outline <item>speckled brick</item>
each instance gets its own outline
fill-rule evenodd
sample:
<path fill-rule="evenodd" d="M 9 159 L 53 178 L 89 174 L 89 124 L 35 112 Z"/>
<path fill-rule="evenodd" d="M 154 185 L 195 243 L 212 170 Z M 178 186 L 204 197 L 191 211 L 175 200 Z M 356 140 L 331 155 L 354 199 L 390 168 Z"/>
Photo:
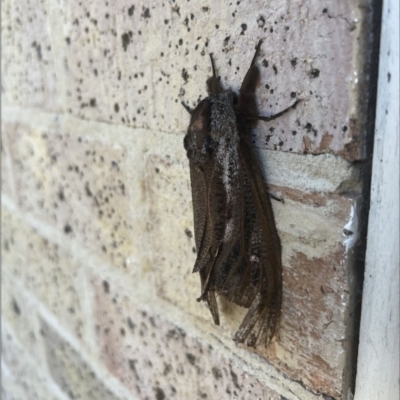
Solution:
<path fill-rule="evenodd" d="M 4 290 L 2 294 L 3 298 L 4 313 L 13 317 L 17 324 L 15 329 L 19 334 L 28 336 L 24 342 L 31 343 L 33 351 L 36 344 L 35 333 L 30 331 L 32 325 L 26 323 L 26 318 L 35 314 L 35 305 L 30 303 L 23 295 L 22 288 L 26 289 L 45 305 L 56 315 L 62 325 L 79 339 L 83 338 L 83 326 L 82 301 L 84 301 L 84 287 L 82 287 L 82 277 L 81 264 L 72 257 L 71 250 L 68 251 L 39 234 L 37 230 L 5 209 L 2 209 L 2 261 Z"/>
<path fill-rule="evenodd" d="M 18 341 L 13 335 L 12 331 L 3 320 L 2 325 L 2 399 L 5 400 L 65 400 L 65 398 L 49 380 L 45 369 L 43 369 L 43 364 L 37 364 L 25 351 Z"/>
<path fill-rule="evenodd" d="M 338 3 L 333 1 L 312 7 L 304 7 L 303 1 L 295 1 L 284 7 L 277 3 L 270 3 L 267 11 L 262 1 L 225 4 L 212 2 L 193 3 L 167 2 L 136 3 L 121 1 L 111 7 L 109 3 L 93 8 L 85 3 L 70 2 L 64 11 L 65 21 L 75 21 L 66 26 L 66 52 L 69 112 L 81 117 L 168 131 L 184 130 L 186 126 L 185 112 L 180 104 L 182 100 L 194 106 L 205 94 L 205 81 L 211 70 L 208 53 L 214 53 L 218 70 L 224 86 L 233 86 L 237 91 L 253 55 L 255 45 L 260 38 L 266 39 L 258 61 L 261 70 L 260 103 L 262 112 L 269 113 L 285 108 L 298 96 L 306 100 L 294 113 L 266 126 L 270 134 L 260 141 L 269 148 L 288 151 L 320 153 L 334 151 L 350 158 L 362 157 L 363 118 L 356 113 L 365 107 L 364 88 L 363 83 L 366 79 L 363 60 L 367 58 L 364 32 L 361 28 L 370 16 L 365 8 L 358 8 L 356 3 Z M 362 58 L 355 63 L 355 54 Z"/>
<path fill-rule="evenodd" d="M 17 1 L 7 0 L 2 3 L 2 101 L 7 104 L 16 104 L 33 107 L 40 107 L 50 110 L 59 110 L 58 103 L 57 77 L 54 56 L 54 45 L 48 24 L 48 13 L 46 0 L 28 0 L 23 3 Z"/>
<path fill-rule="evenodd" d="M 157 155 L 148 156 L 146 167 L 146 172 L 150 211 L 150 231 L 152 243 L 154 272 L 156 279 L 158 294 L 162 297 L 168 299 L 174 303 L 182 306 L 188 311 L 207 320 L 210 313 L 203 303 L 198 303 L 194 300 L 200 295 L 200 287 L 198 275 L 192 273 L 196 255 L 194 236 L 190 185 L 187 180 L 188 171 L 186 161 L 181 157 L 161 157 Z"/>
<path fill-rule="evenodd" d="M 244 372 L 240 363 L 221 354 L 219 350 L 205 343 L 201 337 L 197 337 L 143 306 L 139 306 L 134 302 L 124 288 L 104 283 L 100 278 L 92 277 L 95 290 L 94 309 L 97 328 L 97 336 L 101 357 L 111 374 L 115 375 L 140 399 L 252 399 L 280 400 L 282 397 L 250 374 Z"/>
<path fill-rule="evenodd" d="M 305 100 L 295 111 L 272 123 L 263 126 L 259 142 L 267 148 L 300 153 L 315 153 L 334 152 L 350 159 L 364 158 L 365 112 L 368 99 L 366 92 L 369 69 L 369 37 L 365 27 L 371 22 L 371 9 L 369 0 L 363 8 L 356 2 L 339 3 L 331 1 L 306 7 L 300 0 L 284 5 L 279 2 L 269 4 L 267 10 L 263 1 L 222 3 L 206 1 L 199 3 L 153 1 L 148 3 L 125 0 L 96 4 L 74 1 L 61 4 L 30 0 L 28 8 L 19 7 L 18 2 L 7 1 L 4 10 L 3 36 L 5 40 L 6 59 L 3 77 L 6 98 L 14 103 L 40 105 L 48 110 L 55 106 L 55 69 L 57 73 L 58 100 L 68 112 L 78 117 L 163 131 L 183 131 L 188 121 L 180 101 L 195 105 L 205 94 L 205 82 L 212 69 L 207 54 L 214 53 L 217 67 L 224 86 L 231 86 L 237 91 L 253 54 L 255 45 L 261 37 L 264 41 L 258 62 L 261 71 L 260 98 L 260 112 L 273 113 L 286 107 L 298 96 Z"/>
<path fill-rule="evenodd" d="M 2 135 L 1 150 L 1 182 L 2 196 L 6 195 L 15 202 L 16 200 L 16 194 L 15 192 L 14 181 L 12 163 L 10 152 L 10 149 L 6 135 Z"/>
<path fill-rule="evenodd" d="M 125 269 L 127 260 L 132 250 L 132 221 L 129 217 L 130 206 L 126 191 L 126 152 L 119 146 L 108 146 L 96 140 L 91 140 L 89 136 L 81 137 L 71 135 L 59 126 L 57 131 L 33 125 L 8 124 L 5 128 L 5 135 L 12 137 L 11 154 L 19 206 L 25 211 L 37 216 L 41 220 L 55 227 L 57 231 L 64 234 L 66 239 L 72 237 L 116 267 Z"/>
<path fill-rule="evenodd" d="M 111 391 L 102 381 L 100 377 L 96 374 L 88 363 L 83 359 L 81 354 L 53 329 L 49 324 L 42 320 L 41 327 L 42 325 L 43 340 L 47 357 L 47 366 L 51 376 L 57 384 L 65 393 L 69 398 L 87 400 L 123 400 Z"/>
<path fill-rule="evenodd" d="M 28 357 L 35 359 L 39 364 L 43 364 L 44 360 L 44 354 L 40 345 L 40 327 L 38 323 L 38 310 L 35 304 L 31 302 L 22 286 L 18 285 L 7 272 L 3 270 L 2 277 L 2 291 L 1 296 L 2 310 L 2 322 L 10 328 L 14 332 L 12 336 L 17 340 L 24 349 Z"/>

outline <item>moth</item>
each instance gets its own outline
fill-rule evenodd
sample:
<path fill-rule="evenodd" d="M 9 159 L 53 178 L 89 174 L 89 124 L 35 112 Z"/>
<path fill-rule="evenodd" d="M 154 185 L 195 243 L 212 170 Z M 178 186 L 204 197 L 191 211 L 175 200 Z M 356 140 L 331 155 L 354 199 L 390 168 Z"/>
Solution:
<path fill-rule="evenodd" d="M 261 167 L 250 143 L 252 129 L 259 120 L 268 121 L 276 119 L 295 107 L 298 101 L 279 113 L 269 116 L 258 115 L 255 93 L 259 80 L 259 68 L 254 64 L 262 42 L 260 39 L 249 69 L 245 76 L 238 95 L 230 89 L 224 90 L 216 74 L 212 53 L 210 57 L 213 75 L 206 82 L 208 97 L 202 100 L 193 111 L 182 103 L 192 116 L 184 141 L 184 146 L 189 160 L 193 207 L 195 240 L 197 256 L 193 271 L 200 273 L 201 295 L 197 300 L 207 302 L 215 324 L 220 324 L 216 295 L 221 296 L 238 305 L 249 309 L 233 338 L 236 343 L 245 343 L 249 346 L 268 345 L 275 333 L 280 313 L 282 297 L 282 275 L 281 246 L 275 223 L 270 198 Z"/>

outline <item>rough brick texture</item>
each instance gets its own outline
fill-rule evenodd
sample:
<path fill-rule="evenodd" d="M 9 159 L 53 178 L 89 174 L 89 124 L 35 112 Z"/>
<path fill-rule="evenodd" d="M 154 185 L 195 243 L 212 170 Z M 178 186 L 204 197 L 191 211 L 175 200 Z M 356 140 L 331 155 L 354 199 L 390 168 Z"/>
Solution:
<path fill-rule="evenodd" d="M 2 394 L 4 399 L 231 399 L 344 399 L 348 389 L 353 264 L 352 251 L 359 235 L 358 217 L 362 183 L 359 167 L 351 162 L 365 157 L 365 110 L 368 102 L 370 1 L 306 1 L 242 2 L 131 1 L 97 2 L 30 0 L 24 5 L 12 0 L 2 2 L 2 291 L 3 377 Z M 246 311 L 218 298 L 222 326 L 216 327 L 207 308 L 196 301 L 200 291 L 199 276 L 191 273 L 195 258 L 189 168 L 182 141 L 189 117 L 180 102 L 194 106 L 205 94 L 205 82 L 211 71 L 208 53 L 213 53 L 223 86 L 237 90 L 253 55 L 255 43 L 264 40 L 258 61 L 261 73 L 258 95 L 260 112 L 266 115 L 287 107 L 296 98 L 304 99 L 297 108 L 277 121 L 259 124 L 252 139 L 263 165 L 271 193 L 285 202 L 272 201 L 283 252 L 283 305 L 279 332 L 268 349 L 236 346 L 231 339 Z"/>

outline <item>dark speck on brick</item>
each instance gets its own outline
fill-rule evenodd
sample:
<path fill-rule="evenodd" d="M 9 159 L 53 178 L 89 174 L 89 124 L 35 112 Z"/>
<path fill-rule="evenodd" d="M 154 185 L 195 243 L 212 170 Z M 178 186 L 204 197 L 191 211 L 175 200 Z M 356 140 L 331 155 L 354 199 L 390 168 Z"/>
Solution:
<path fill-rule="evenodd" d="M 309 74 L 311 78 L 315 78 L 319 77 L 320 73 L 321 72 L 317 69 L 312 69 Z"/>
<path fill-rule="evenodd" d="M 317 130 L 313 127 L 311 123 L 307 122 L 307 124 L 303 127 L 308 131 L 306 132 L 311 132 L 311 130 L 314 134 L 314 136 L 317 136 Z"/>
<path fill-rule="evenodd" d="M 92 197 L 92 193 L 90 189 L 89 184 L 90 183 L 86 182 L 85 187 L 85 191 L 88 197 Z"/>
<path fill-rule="evenodd" d="M 185 234 L 190 238 L 192 238 L 193 235 L 190 229 L 186 228 L 185 229 Z"/>
<path fill-rule="evenodd" d="M 291 62 L 292 67 L 296 67 L 297 63 L 297 58 L 293 58 L 290 62 Z"/>
<path fill-rule="evenodd" d="M 186 357 L 188 360 L 190 364 L 195 365 L 195 363 L 196 359 L 194 355 L 190 353 L 186 353 Z"/>
<path fill-rule="evenodd" d="M 124 51 L 126 51 L 131 39 L 130 38 L 129 32 L 124 33 L 121 37 L 122 39 L 122 44 Z"/>
<path fill-rule="evenodd" d="M 184 68 L 182 69 L 182 73 L 181 75 L 185 82 L 187 82 L 189 77 L 187 70 Z"/>
<path fill-rule="evenodd" d="M 165 399 L 165 395 L 164 390 L 159 387 L 157 387 L 154 389 L 155 391 L 156 400 L 163 400 Z"/>
<path fill-rule="evenodd" d="M 103 284 L 103 288 L 105 293 L 109 293 L 110 291 L 110 286 L 108 281 L 105 280 L 101 283 Z"/>
<path fill-rule="evenodd" d="M 72 227 L 68 224 L 67 223 L 64 227 L 64 233 L 68 234 L 72 232 Z"/>
<path fill-rule="evenodd" d="M 64 201 L 65 200 L 65 196 L 63 191 L 64 190 L 60 189 L 58 195 L 58 197 L 60 201 Z"/>
<path fill-rule="evenodd" d="M 18 315 L 22 314 L 21 313 L 20 308 L 18 304 L 14 298 L 12 304 L 14 312 Z"/>
<path fill-rule="evenodd" d="M 117 162 L 113 161 L 112 160 L 111 165 L 112 167 L 118 169 L 119 169 L 119 166 Z"/>
<path fill-rule="evenodd" d="M 114 108 L 115 112 L 118 113 L 119 111 L 119 104 L 117 103 L 115 103 Z"/>
<path fill-rule="evenodd" d="M 132 330 L 134 330 L 136 326 L 130 317 L 128 317 L 127 320 L 128 327 Z"/>
<path fill-rule="evenodd" d="M 276 66 L 274 65 L 273 64 L 273 69 L 275 74 L 277 74 L 278 71 Z"/>
<path fill-rule="evenodd" d="M 240 389 L 240 386 L 239 386 L 237 374 L 235 373 L 231 370 L 230 372 L 231 374 L 232 380 L 234 384 L 234 386 L 238 389 Z"/>
<path fill-rule="evenodd" d="M 219 368 L 214 366 L 213 368 L 212 366 L 212 373 L 215 379 L 219 380 L 223 376 Z"/>
<path fill-rule="evenodd" d="M 128 8 L 128 15 L 131 16 L 133 15 L 135 7 L 133 4 L 132 6 Z"/>
<path fill-rule="evenodd" d="M 262 66 L 266 68 L 267 68 L 269 64 L 268 61 L 269 60 L 264 59 L 262 62 Z"/>
<path fill-rule="evenodd" d="M 91 99 L 90 100 L 90 106 L 92 107 L 96 107 L 96 100 L 97 99 L 93 98 Z"/>
<path fill-rule="evenodd" d="M 148 8 L 147 7 L 144 11 L 143 16 L 145 18 L 149 18 L 151 17 L 150 12 Z"/>
<path fill-rule="evenodd" d="M 291 98 L 295 98 L 296 96 L 296 92 L 291 92 L 290 96 L 291 94 Z"/>

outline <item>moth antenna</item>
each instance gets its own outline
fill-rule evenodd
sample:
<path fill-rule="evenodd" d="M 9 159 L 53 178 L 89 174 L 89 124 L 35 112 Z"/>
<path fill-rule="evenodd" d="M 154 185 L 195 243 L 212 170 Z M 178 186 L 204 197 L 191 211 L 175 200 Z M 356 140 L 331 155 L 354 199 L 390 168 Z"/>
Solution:
<path fill-rule="evenodd" d="M 187 104 L 182 101 L 181 102 L 182 105 L 190 115 L 192 115 L 194 110 L 187 105 Z"/>
<path fill-rule="evenodd" d="M 257 45 L 256 50 L 251 63 L 250 68 L 254 65 L 256 58 L 258 54 L 260 48 L 263 41 L 264 40 L 260 39 Z"/>
<path fill-rule="evenodd" d="M 213 77 L 217 79 L 217 78 L 215 70 L 214 59 L 213 61 L 212 53 L 210 53 L 210 57 L 212 68 L 213 73 Z"/>
<path fill-rule="evenodd" d="M 250 115 L 244 115 L 243 117 L 246 119 L 250 120 L 254 120 L 271 121 L 283 115 L 292 109 L 295 109 L 298 103 L 302 101 L 302 99 L 298 99 L 295 103 L 278 113 L 267 117 L 268 116 Z"/>

